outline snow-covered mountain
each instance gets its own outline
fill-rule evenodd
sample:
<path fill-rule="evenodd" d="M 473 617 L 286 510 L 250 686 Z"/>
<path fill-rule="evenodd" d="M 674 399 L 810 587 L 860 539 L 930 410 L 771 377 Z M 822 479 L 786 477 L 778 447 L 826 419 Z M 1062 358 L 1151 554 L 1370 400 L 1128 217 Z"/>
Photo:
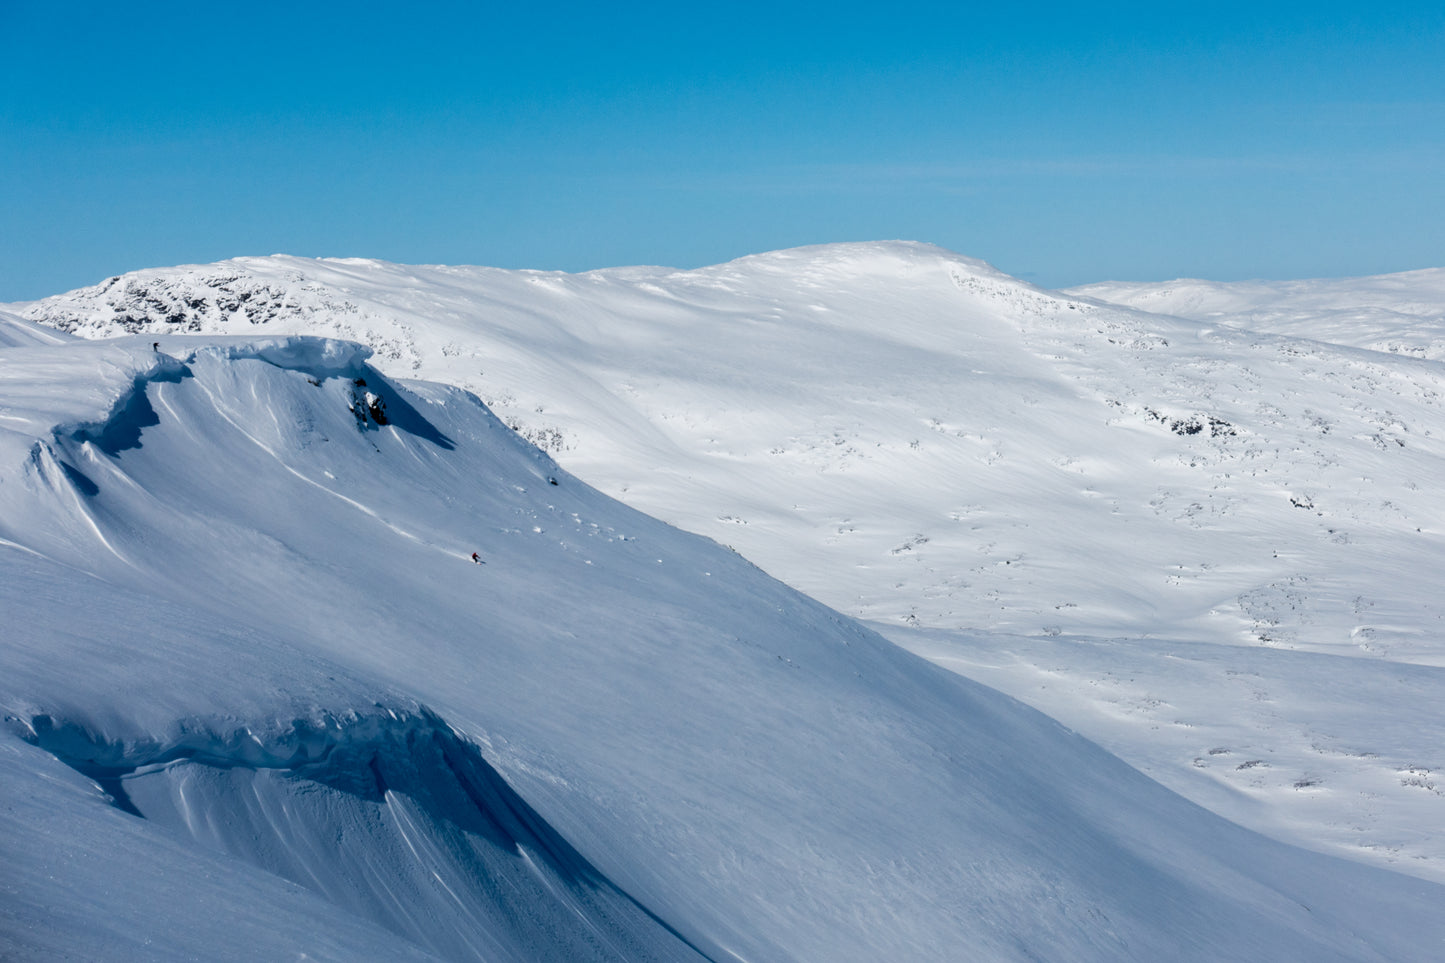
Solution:
<path fill-rule="evenodd" d="M 1193 800 L 1273 836 L 1445 882 L 1440 746 L 1445 745 L 1445 599 L 1437 588 L 1445 563 L 1440 497 L 1443 369 L 1431 346 L 1442 338 L 1440 271 L 1345 281 L 1219 286 L 1180 282 L 1159 289 L 1215 292 L 1160 299 L 1149 286 L 1098 285 L 1075 293 L 1045 292 L 974 261 L 923 244 L 885 243 L 781 251 L 696 271 L 634 268 L 575 274 L 271 257 L 142 272 L 12 310 L 87 338 L 141 332 L 167 347 L 174 332 L 327 334 L 371 345 L 379 370 L 454 384 L 480 394 L 504 420 L 592 485 L 662 519 L 730 545 L 777 577 L 937 661 L 1039 707 Z"/>
<path fill-rule="evenodd" d="M 1104 282 L 1070 289 L 1070 293 L 1160 313 L 1260 332 L 1269 332 L 1439 361 L 1445 359 L 1445 267 L 1372 277 L 1284 281 L 1213 282 L 1191 278 L 1159 283 Z"/>
<path fill-rule="evenodd" d="M 780 251 L 694 272 L 639 268 L 576 275 L 271 258 L 144 273 L 20 308 L 25 317 L 93 338 L 129 332 L 306 333 L 348 337 L 373 347 L 382 371 L 420 375 L 476 391 L 506 420 L 602 488 L 658 516 L 725 541 L 809 593 L 858 616 L 932 626 L 1241 641 L 1348 652 L 1407 650 L 1412 661 L 1445 662 L 1445 640 L 1412 630 L 1445 612 L 1430 589 L 1440 566 L 1403 566 L 1364 592 L 1343 561 L 1375 553 L 1441 556 L 1428 532 L 1441 518 L 1427 483 L 1438 475 L 1439 366 L 1416 359 L 1148 314 L 1033 289 L 982 264 L 922 245 L 872 244 Z"/>
<path fill-rule="evenodd" d="M 0 708 L 0 946 L 6 959 L 876 960 L 881 959 L 1433 959 L 1445 941 L 1441 885 L 1271 842 L 1193 805 L 1032 709 L 917 658 L 771 578 L 730 550 L 626 508 L 563 471 L 460 388 L 385 377 L 354 343 L 276 335 L 74 341 L 0 318 Z"/>

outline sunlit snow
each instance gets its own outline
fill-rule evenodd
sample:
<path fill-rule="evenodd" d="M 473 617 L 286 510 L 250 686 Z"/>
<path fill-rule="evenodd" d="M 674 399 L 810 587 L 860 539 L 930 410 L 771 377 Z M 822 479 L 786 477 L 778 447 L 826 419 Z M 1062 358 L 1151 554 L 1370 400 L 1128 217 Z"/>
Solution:
<path fill-rule="evenodd" d="M 1438 363 L 1423 355 L 1143 311 L 1031 288 L 980 263 L 922 245 L 874 244 L 779 252 L 690 273 L 647 267 L 576 275 L 275 258 L 148 272 L 12 310 L 0 330 L 0 532 L 6 631 L 0 693 L 5 715 L 0 931 L 21 956 L 280 955 L 510 959 L 1435 958 L 1443 940 L 1437 763 L 1441 685 Z M 1220 815 L 1338 859 L 1262 838 L 1192 805 L 1041 714 L 907 654 L 846 616 L 861 617 L 934 662 L 1020 697 Z M 135 861 L 137 901 L 116 894 L 123 866 Z M 133 336 L 95 343 L 63 340 L 34 320 L 92 337 Z M 727 545 L 675 531 L 591 489 Z M 214 913 L 217 888 L 238 894 L 229 916 Z M 786 589 L 745 559 L 842 613 Z M 176 873 L 207 881 L 177 892 Z"/>

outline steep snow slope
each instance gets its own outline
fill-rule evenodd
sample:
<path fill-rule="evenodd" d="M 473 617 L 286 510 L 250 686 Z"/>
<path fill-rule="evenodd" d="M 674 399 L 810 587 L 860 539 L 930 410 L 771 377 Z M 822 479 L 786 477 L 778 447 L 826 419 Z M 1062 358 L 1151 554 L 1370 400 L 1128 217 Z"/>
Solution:
<path fill-rule="evenodd" d="M 1190 278 L 1158 283 L 1103 282 L 1070 289 L 1068 293 L 1150 311 L 1261 332 L 1270 332 L 1440 361 L 1445 359 L 1445 269 L 1438 268 L 1371 277 L 1284 281 L 1211 282 Z"/>
<path fill-rule="evenodd" d="M 561 471 L 460 389 L 385 379 L 353 344 L 309 339 L 171 339 L 156 353 L 147 339 L 0 348 L 0 602 L 7 617 L 0 649 L 0 893 L 0 944 L 7 958 L 592 959 L 1435 959 L 1445 944 L 1441 886 L 1272 843 L 1197 808 L 1028 708 L 912 656 L 766 576 L 732 552 L 620 506 Z"/>
<path fill-rule="evenodd" d="M 661 518 L 731 545 L 771 573 L 844 612 L 873 620 L 895 639 L 1043 708 L 1197 801 L 1286 838 L 1445 881 L 1438 727 L 1445 612 L 1438 584 L 1445 562 L 1440 498 L 1443 366 L 1425 356 L 1365 348 L 1375 336 L 1298 337 L 1154 314 L 1033 288 L 975 261 L 924 245 L 871 243 L 775 252 L 693 272 L 641 267 L 576 275 L 275 257 L 138 273 L 16 310 L 86 336 L 173 331 L 337 333 L 372 345 L 380 368 L 466 386 L 587 481 Z M 1423 272 L 1325 293 L 1343 317 L 1395 284 L 1397 313 L 1427 317 L 1434 275 Z M 1373 680 L 1344 724 L 1330 713 L 1360 677 Z"/>

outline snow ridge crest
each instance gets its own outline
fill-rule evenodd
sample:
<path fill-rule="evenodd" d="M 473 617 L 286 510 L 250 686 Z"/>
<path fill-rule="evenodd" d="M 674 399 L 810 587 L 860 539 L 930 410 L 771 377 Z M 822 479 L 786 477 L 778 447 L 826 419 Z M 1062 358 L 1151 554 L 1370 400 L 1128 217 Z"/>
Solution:
<path fill-rule="evenodd" d="M 218 849 L 316 892 L 340 908 L 377 922 L 430 952 L 449 959 L 706 960 L 711 957 L 604 875 L 526 801 L 473 743 L 424 705 L 376 705 L 250 726 L 189 720 L 174 724 L 170 735 L 123 741 L 108 739 L 89 725 L 43 713 L 6 716 L 7 728 L 95 782 L 116 809 L 160 825 L 204 849 Z"/>

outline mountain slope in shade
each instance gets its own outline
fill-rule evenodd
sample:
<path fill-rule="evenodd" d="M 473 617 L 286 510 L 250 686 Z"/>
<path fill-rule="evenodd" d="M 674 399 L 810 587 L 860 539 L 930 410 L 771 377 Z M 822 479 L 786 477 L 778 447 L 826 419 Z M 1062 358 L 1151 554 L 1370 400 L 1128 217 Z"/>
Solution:
<path fill-rule="evenodd" d="M 0 944 L 9 958 L 102 955 L 108 958 L 643 959 L 1432 959 L 1445 941 L 1440 886 L 1274 843 L 1204 812 L 1025 706 L 919 659 L 770 578 L 730 551 L 652 520 L 593 491 L 516 437 L 465 391 L 384 377 L 357 345 L 314 339 L 176 339 L 156 353 L 147 339 L 0 348 L 0 600 L 7 617 L 0 662 L 0 823 Z"/>
<path fill-rule="evenodd" d="M 717 539 L 818 600 L 880 626 L 894 639 L 1054 715 L 1192 799 L 1276 836 L 1445 881 L 1445 836 L 1440 835 L 1439 723 L 1445 616 L 1437 581 L 1444 568 L 1442 364 L 1353 327 L 1361 312 L 1417 318 L 1410 330 L 1427 344 L 1437 273 L 1322 283 L 1312 304 L 1334 306 L 1333 333 L 1157 314 L 1030 286 L 976 262 L 924 244 L 880 243 L 781 251 L 694 271 L 634 267 L 577 275 L 274 257 L 138 273 L 13 310 L 91 338 L 136 330 L 166 343 L 173 331 L 329 333 L 370 344 L 380 370 L 465 386 L 587 482 L 669 522 Z"/>

